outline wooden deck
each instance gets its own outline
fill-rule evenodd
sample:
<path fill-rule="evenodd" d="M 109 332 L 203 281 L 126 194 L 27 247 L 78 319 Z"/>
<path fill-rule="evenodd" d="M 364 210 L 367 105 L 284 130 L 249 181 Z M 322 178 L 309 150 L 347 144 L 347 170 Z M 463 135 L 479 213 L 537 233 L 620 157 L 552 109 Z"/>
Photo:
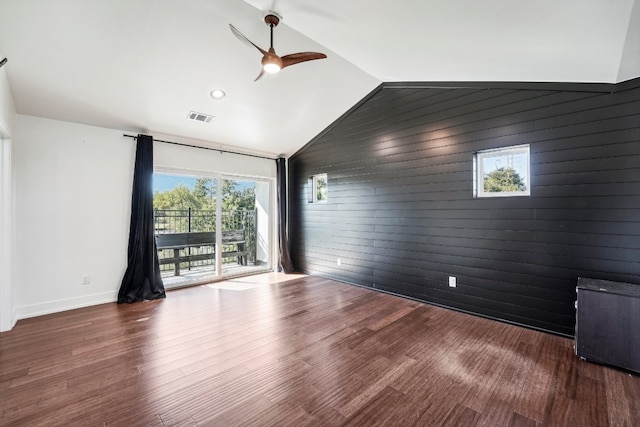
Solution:
<path fill-rule="evenodd" d="M 168 292 L 167 299 L 128 305 L 106 304 L 20 321 L 11 332 L 0 334 L 0 425 L 221 426 L 383 425 L 400 426 L 637 426 L 640 419 L 640 378 L 622 371 L 578 360 L 573 353 L 571 340 L 456 312 L 315 277 L 286 276 L 272 273 Z"/>

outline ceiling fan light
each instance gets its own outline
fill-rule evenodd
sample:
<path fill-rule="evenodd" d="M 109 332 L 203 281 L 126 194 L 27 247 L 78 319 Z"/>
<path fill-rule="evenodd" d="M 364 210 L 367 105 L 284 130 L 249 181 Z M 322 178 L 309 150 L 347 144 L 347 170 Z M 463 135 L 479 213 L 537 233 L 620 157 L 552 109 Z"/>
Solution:
<path fill-rule="evenodd" d="M 280 65 L 274 62 L 266 62 L 263 66 L 264 71 L 268 73 L 276 73 L 280 71 L 281 67 Z"/>

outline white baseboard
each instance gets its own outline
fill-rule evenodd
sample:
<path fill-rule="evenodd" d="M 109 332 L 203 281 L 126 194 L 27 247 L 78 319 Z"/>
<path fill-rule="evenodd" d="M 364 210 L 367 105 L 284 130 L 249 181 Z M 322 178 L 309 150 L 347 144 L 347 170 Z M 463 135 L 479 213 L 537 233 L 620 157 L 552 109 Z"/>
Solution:
<path fill-rule="evenodd" d="M 11 313 L 11 317 L 9 320 L 8 324 L 4 323 L 0 324 L 0 332 L 5 332 L 10 331 L 14 327 L 17 322 L 17 312 L 14 308 Z"/>
<path fill-rule="evenodd" d="M 15 319 L 18 320 L 79 308 L 117 301 L 117 292 L 110 291 L 100 293 L 71 298 L 50 301 L 42 303 L 20 306 L 16 308 L 16 314 Z"/>

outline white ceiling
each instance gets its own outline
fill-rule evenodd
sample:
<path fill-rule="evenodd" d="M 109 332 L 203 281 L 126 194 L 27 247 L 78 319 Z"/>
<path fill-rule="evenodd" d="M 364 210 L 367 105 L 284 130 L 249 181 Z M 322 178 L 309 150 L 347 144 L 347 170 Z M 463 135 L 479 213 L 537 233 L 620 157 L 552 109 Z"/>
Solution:
<path fill-rule="evenodd" d="M 2 71 L 6 71 L 18 113 L 154 135 L 211 146 L 269 155 L 292 154 L 380 84 L 387 81 L 490 81 L 617 82 L 640 76 L 640 0 L 448 0 L 326 0 L 321 2 L 297 0 L 0 0 L 0 53 L 9 59 Z M 303 51 L 325 52 L 329 58 L 300 64 L 254 82 L 259 70 L 260 54 L 235 38 L 229 29 L 230 22 L 261 48 L 269 47 L 268 27 L 262 21 L 263 12 L 272 9 L 285 18 L 275 31 L 275 48 L 280 55 Z M 186 120 L 191 110 L 216 116 L 210 124 Z M 219 102 L 208 97 L 213 88 L 225 89 L 227 97 Z"/>

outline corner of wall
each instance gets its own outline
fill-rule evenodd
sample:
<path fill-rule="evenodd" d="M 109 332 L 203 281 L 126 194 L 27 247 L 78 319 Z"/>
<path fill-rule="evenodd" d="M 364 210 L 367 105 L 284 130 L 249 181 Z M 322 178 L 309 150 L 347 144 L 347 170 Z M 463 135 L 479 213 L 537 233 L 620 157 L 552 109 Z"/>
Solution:
<path fill-rule="evenodd" d="M 0 70 L 0 130 L 3 130 L 10 138 L 13 134 L 13 129 L 15 125 L 16 115 L 16 111 L 14 101 L 7 74 L 7 70 L 8 62 Z M 0 60 L 4 58 L 4 57 L 0 51 Z"/>
<path fill-rule="evenodd" d="M 15 226 L 14 217 L 14 187 L 11 142 L 7 135 L 0 127 L 0 331 L 6 331 L 12 329 L 16 322 L 14 287 L 15 283 L 14 267 L 15 263 L 14 256 Z"/>
<path fill-rule="evenodd" d="M 640 77 L 640 1 L 634 1 L 631 12 L 624 45 L 617 76 L 617 82 L 621 82 Z"/>
<path fill-rule="evenodd" d="M 343 121 L 357 110 L 380 91 L 385 87 L 385 83 L 381 83 L 377 86 L 354 105 L 323 130 L 310 141 L 291 155 L 287 156 L 287 161 L 302 153 Z"/>
<path fill-rule="evenodd" d="M 14 292 L 15 284 L 14 265 L 15 261 L 13 257 L 14 249 L 14 191 L 14 177 L 12 141 L 16 118 L 16 114 L 14 102 L 6 72 L 6 65 L 0 69 L 0 331 L 7 331 L 12 329 L 17 320 Z M 0 52 L 0 60 L 4 58 Z"/>

